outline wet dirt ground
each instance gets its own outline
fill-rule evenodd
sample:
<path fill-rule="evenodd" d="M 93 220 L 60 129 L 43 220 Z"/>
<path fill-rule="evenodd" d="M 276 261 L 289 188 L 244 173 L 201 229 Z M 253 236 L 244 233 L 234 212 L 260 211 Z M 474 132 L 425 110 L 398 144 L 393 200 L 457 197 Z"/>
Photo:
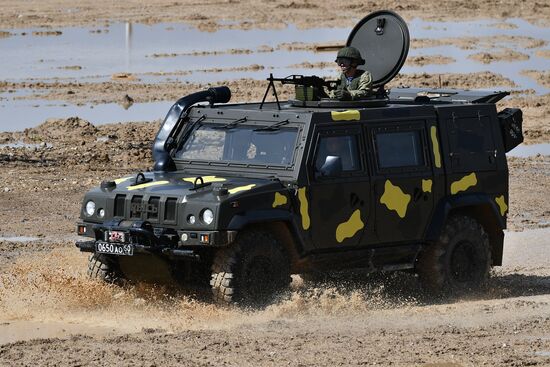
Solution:
<path fill-rule="evenodd" d="M 448 366 L 550 366 L 550 156 L 546 145 L 550 142 L 550 100 L 548 74 L 550 6 L 543 2 L 482 1 L 478 2 L 349 2 L 345 9 L 326 1 L 220 2 L 159 1 L 139 2 L 81 1 L 77 4 L 59 0 L 5 1 L 0 19 L 0 45 L 53 45 L 53 50 L 72 36 L 108 38 L 127 22 L 137 24 L 133 29 L 135 39 L 141 32 L 178 30 L 182 23 L 198 31 L 201 37 L 211 36 L 214 47 L 141 49 L 114 37 L 113 60 L 120 55 L 122 67 L 93 69 L 95 62 L 84 63 L 85 58 L 32 55 L 29 72 L 0 74 L 0 87 L 0 365 L 17 366 L 39 365 L 250 366 L 266 365 L 319 366 L 339 365 Z M 345 41 L 346 29 L 371 10 L 393 8 L 416 26 L 410 57 L 403 71 L 389 86 L 407 86 L 512 90 L 512 95 L 496 106 L 523 108 L 525 143 L 540 144 L 531 155 L 510 154 L 510 205 L 503 266 L 494 269 L 488 288 L 466 299 L 434 300 L 422 293 L 415 278 L 407 274 L 375 275 L 325 284 L 305 284 L 295 275 L 291 291 L 265 310 L 221 309 L 194 292 L 141 285 L 118 288 L 86 279 L 87 256 L 74 248 L 74 230 L 83 193 L 103 180 L 142 171 L 151 166 L 150 144 L 169 105 L 183 95 L 221 83 L 230 86 L 234 101 L 259 100 L 264 94 L 268 72 L 293 71 L 333 75 L 332 53 L 317 52 L 320 47 Z M 259 30 L 278 32 L 272 45 L 251 36 L 248 46 L 217 44 L 215 31 Z M 282 100 L 291 96 L 292 89 L 278 88 Z M 482 29 L 483 34 L 471 35 L 470 29 Z M 131 49 L 133 53 L 117 53 L 119 49 Z M 474 23 L 452 26 L 460 20 Z M 5 47 L 7 57 L 16 57 Z"/>

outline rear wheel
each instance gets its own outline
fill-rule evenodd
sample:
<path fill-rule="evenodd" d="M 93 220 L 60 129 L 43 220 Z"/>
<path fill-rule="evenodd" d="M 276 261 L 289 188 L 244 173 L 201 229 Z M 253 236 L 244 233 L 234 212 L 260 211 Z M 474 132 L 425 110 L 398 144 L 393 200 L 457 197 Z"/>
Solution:
<path fill-rule="evenodd" d="M 481 225 L 473 218 L 466 216 L 452 216 L 447 222 L 438 241 L 420 254 L 417 269 L 421 281 L 424 287 L 435 293 L 461 293 L 476 290 L 486 284 L 491 266 L 491 255 L 488 236 Z"/>
<path fill-rule="evenodd" d="M 110 259 L 107 255 L 94 253 L 89 256 L 88 272 L 88 276 L 93 279 L 97 279 L 106 282 L 106 283 L 117 284 L 121 283 L 123 279 L 123 275 L 118 268 L 118 265 L 115 259 Z"/>
<path fill-rule="evenodd" d="M 283 248 L 277 240 L 269 233 L 260 231 L 249 231 L 241 234 L 233 244 L 226 248 L 220 249 L 216 254 L 214 258 L 210 283 L 214 300 L 217 304 L 237 304 L 245 306 L 264 306 L 272 302 L 276 295 L 288 287 L 291 281 L 289 260 Z"/>

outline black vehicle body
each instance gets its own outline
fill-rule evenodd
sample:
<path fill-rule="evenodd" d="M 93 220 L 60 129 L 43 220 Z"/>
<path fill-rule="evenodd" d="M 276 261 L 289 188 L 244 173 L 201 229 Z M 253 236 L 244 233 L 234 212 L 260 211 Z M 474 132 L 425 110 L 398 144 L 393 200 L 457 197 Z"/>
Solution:
<path fill-rule="evenodd" d="M 294 128 L 298 133 L 293 161 L 284 167 L 255 164 L 214 164 L 208 161 L 174 159 L 172 170 L 148 172 L 141 178 L 127 177 L 89 191 L 83 203 L 79 233 L 92 237 L 91 241 L 78 244 L 82 250 L 96 251 L 95 241 L 106 241 L 105 233 L 113 229 L 128 233 L 137 253 L 149 254 L 164 259 L 207 260 L 216 247 L 229 245 L 245 227 L 259 225 L 271 227 L 281 236 L 293 257 L 293 272 L 302 272 L 311 269 L 335 269 L 353 266 L 377 269 L 413 269 L 417 254 L 423 246 L 437 239 L 446 218 L 453 212 L 466 212 L 482 223 L 490 236 L 493 265 L 500 265 L 508 199 L 508 172 L 503 141 L 504 125 L 493 103 L 475 103 L 501 93 L 479 93 L 468 102 L 438 101 L 404 102 L 411 89 L 390 91 L 391 101 L 384 107 L 350 109 L 334 109 L 294 107 L 289 102 L 280 109 L 268 102 L 260 111 L 257 104 L 200 105 L 189 108 L 187 115 L 189 125 L 201 117 L 204 123 L 224 126 L 247 115 L 246 125 L 266 127 L 288 120 L 281 129 Z M 353 137 L 359 166 L 333 177 L 319 175 L 314 168 L 320 140 L 332 136 Z M 193 226 L 186 221 L 189 215 L 199 216 L 206 207 L 213 211 L 215 219 L 209 226 L 199 219 Z M 396 139 L 415 140 L 393 154 L 380 144 Z M 94 200 L 97 208 L 106 210 L 103 219 L 85 214 L 85 202 Z M 431 90 L 432 95 L 442 95 L 445 91 Z M 453 91 L 455 98 L 462 98 L 459 91 Z M 182 241 L 182 234 L 187 234 L 187 241 Z M 407 158 L 417 154 L 416 161 Z M 131 257 L 124 257 L 123 261 L 131 261 Z"/>
<path fill-rule="evenodd" d="M 495 103 L 506 96 L 507 92 L 399 88 L 385 91 L 383 87 L 399 70 L 407 56 L 409 37 L 404 21 L 392 12 L 383 11 L 369 15 L 352 31 L 348 45 L 384 51 L 392 62 L 369 65 L 378 90 L 372 98 L 358 101 L 308 100 L 262 103 L 227 104 L 231 92 L 224 86 L 185 96 L 171 108 L 153 144 L 154 171 L 105 182 L 85 195 L 77 233 L 90 239 L 76 243 L 80 250 L 103 254 L 125 277 L 154 280 L 185 276 L 191 280 L 207 268 L 232 268 L 236 260 L 230 257 L 247 251 L 257 233 L 267 233 L 284 249 L 276 256 L 288 259 L 291 273 L 306 273 L 358 268 L 372 270 L 417 270 L 420 253 L 434 244 L 447 245 L 441 241 L 451 217 L 463 216 L 469 219 L 456 222 L 456 228 L 471 228 L 468 237 L 460 241 L 474 243 L 479 249 L 466 254 L 471 258 L 487 252 L 487 266 L 480 264 L 478 280 L 484 280 L 487 267 L 501 265 L 508 204 L 508 171 L 505 153 L 522 141 L 520 109 L 497 111 Z M 222 281 L 230 283 L 234 277 L 224 278 L 219 271 L 210 284 L 219 288 Z M 216 265 L 216 255 L 236 246 L 236 250 Z M 441 259 L 431 254 L 424 271 Z M 269 87 L 275 89 L 271 75 Z M 367 48 L 374 43 L 381 47 Z"/>

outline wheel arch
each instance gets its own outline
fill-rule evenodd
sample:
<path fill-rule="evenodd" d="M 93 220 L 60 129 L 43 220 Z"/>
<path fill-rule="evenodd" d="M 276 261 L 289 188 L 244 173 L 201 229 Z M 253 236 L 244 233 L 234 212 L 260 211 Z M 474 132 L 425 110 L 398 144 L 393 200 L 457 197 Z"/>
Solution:
<path fill-rule="evenodd" d="M 426 238 L 427 242 L 433 242 L 437 241 L 446 222 L 449 217 L 455 215 L 464 215 L 474 218 L 481 225 L 488 235 L 489 239 L 493 266 L 498 266 L 502 265 L 504 235 L 503 231 L 506 227 L 505 217 L 501 216 L 496 204 L 489 195 L 483 194 L 471 194 L 469 195 L 459 195 L 446 198 L 440 201 L 435 211 L 432 222 L 427 231 Z"/>
<path fill-rule="evenodd" d="M 229 225 L 230 229 L 239 231 L 239 233 L 251 230 L 260 230 L 272 233 L 285 249 L 289 257 L 292 271 L 296 271 L 302 255 L 304 251 L 303 241 L 298 230 L 294 224 L 293 218 L 293 214 L 284 210 L 253 210 L 236 216 L 231 220 Z"/>

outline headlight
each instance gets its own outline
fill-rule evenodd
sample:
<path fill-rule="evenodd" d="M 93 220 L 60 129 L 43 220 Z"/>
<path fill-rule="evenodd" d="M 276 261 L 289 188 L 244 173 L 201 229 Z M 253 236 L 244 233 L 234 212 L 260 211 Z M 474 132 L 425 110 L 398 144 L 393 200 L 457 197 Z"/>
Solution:
<path fill-rule="evenodd" d="M 86 203 L 85 210 L 86 214 L 89 216 L 93 216 L 95 212 L 96 206 L 94 201 L 89 201 Z"/>
<path fill-rule="evenodd" d="M 103 218 L 105 215 L 105 210 L 102 208 L 101 207 L 98 211 L 98 214 L 99 218 Z"/>
<path fill-rule="evenodd" d="M 187 218 L 188 223 L 192 225 L 195 224 L 196 220 L 196 217 L 193 215 L 189 215 Z"/>
<path fill-rule="evenodd" d="M 202 221 L 206 224 L 209 225 L 213 222 L 214 218 L 214 214 L 213 214 L 212 210 L 208 209 L 204 209 L 202 212 L 201 217 Z"/>

